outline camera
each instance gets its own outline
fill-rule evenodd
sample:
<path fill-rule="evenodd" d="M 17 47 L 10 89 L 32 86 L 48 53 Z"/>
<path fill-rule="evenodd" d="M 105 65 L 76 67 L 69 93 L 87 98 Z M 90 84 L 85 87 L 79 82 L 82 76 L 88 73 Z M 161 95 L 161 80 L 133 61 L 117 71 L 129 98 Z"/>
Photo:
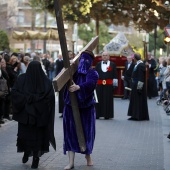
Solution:
<path fill-rule="evenodd" d="M 168 7 L 169 5 L 169 1 L 165 1 L 164 4 L 164 6 Z"/>

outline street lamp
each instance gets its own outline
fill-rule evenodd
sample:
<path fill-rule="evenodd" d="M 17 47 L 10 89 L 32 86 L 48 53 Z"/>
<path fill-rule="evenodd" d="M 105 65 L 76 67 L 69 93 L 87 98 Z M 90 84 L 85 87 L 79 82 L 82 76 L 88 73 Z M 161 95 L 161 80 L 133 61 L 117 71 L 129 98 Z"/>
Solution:
<path fill-rule="evenodd" d="M 71 41 L 72 43 L 72 51 L 74 55 L 75 52 L 75 42 L 77 41 L 73 40 Z"/>
<path fill-rule="evenodd" d="M 164 41 L 167 45 L 167 58 L 169 55 L 170 49 L 169 44 L 170 46 L 170 37 L 166 37 L 165 36 Z"/>

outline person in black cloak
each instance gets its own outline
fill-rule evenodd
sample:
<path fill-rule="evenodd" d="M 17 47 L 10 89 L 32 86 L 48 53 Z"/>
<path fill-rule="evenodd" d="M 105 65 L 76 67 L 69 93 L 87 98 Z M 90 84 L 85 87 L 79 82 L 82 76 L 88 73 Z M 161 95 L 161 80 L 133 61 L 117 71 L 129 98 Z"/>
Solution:
<path fill-rule="evenodd" d="M 39 157 L 45 153 L 49 152 L 49 145 L 50 143 L 55 150 L 56 148 L 54 133 L 54 128 L 55 106 L 55 98 L 54 91 L 51 80 L 47 78 L 47 77 L 42 69 L 40 62 L 36 61 L 32 61 L 28 66 L 26 73 L 19 75 L 12 89 L 12 93 L 13 115 L 13 120 L 18 121 L 17 148 L 17 152 L 25 152 L 21 162 L 26 163 L 29 157 L 33 155 L 33 159 L 32 163 L 31 168 L 34 169 L 38 168 L 39 161 Z"/>
<path fill-rule="evenodd" d="M 147 95 L 150 100 L 153 97 L 157 97 L 158 95 L 157 83 L 155 77 L 156 77 L 155 74 L 155 69 L 157 68 L 157 64 L 154 58 L 153 59 L 150 52 L 148 52 L 147 57 L 147 58 L 148 59 L 144 60 L 144 64 L 148 67 L 148 71 L 147 84 Z"/>
<path fill-rule="evenodd" d="M 58 99 L 59 113 L 60 113 L 62 114 L 58 117 L 62 118 L 63 116 L 64 101 L 63 98 L 64 89 L 65 85 L 59 92 L 58 95 Z M 57 58 L 55 65 L 56 63 L 56 76 L 60 73 L 64 66 L 64 63 L 62 55 L 58 55 L 58 60 Z"/>
<path fill-rule="evenodd" d="M 132 89 L 131 93 L 129 106 L 128 111 L 128 116 L 132 116 L 127 120 L 149 120 L 148 106 L 147 101 L 146 86 L 145 82 L 146 76 L 146 67 L 142 60 L 141 62 L 141 58 L 140 54 L 134 54 L 134 61 L 136 64 L 133 71 L 132 76 Z"/>

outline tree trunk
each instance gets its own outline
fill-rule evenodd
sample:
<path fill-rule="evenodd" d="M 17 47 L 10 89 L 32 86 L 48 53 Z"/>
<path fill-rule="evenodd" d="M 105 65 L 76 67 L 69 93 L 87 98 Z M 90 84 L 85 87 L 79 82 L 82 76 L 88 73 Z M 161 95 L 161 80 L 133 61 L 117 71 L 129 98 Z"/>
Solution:
<path fill-rule="evenodd" d="M 99 36 L 99 16 L 97 14 L 96 19 L 96 35 Z M 96 54 L 99 54 L 99 43 L 96 48 Z"/>

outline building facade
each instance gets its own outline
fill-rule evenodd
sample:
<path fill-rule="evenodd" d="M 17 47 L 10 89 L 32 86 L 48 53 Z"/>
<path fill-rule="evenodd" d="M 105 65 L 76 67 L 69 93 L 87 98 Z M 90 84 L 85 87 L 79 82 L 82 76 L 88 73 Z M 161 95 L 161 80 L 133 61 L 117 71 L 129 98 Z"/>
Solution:
<path fill-rule="evenodd" d="M 47 51 L 51 53 L 61 53 L 60 44 L 58 39 L 54 40 L 50 39 L 44 40 L 38 40 L 34 39 L 30 40 L 31 39 L 17 40 L 12 37 L 13 30 L 14 31 L 18 31 L 22 32 L 26 30 L 39 31 L 46 32 L 50 29 L 54 29 L 57 30 L 56 18 L 49 13 L 48 12 L 37 9 L 32 8 L 29 4 L 29 0 L 1 0 L 0 3 L 0 14 L 1 18 L 0 23 L 0 29 L 4 30 L 7 32 L 10 42 L 10 47 L 12 50 L 16 50 L 26 52 L 31 52 L 35 51 L 40 52 L 42 53 Z M 73 51 L 79 51 L 82 47 L 82 45 L 78 46 L 76 45 L 75 47 L 75 41 L 77 45 L 77 34 L 75 39 L 75 27 L 73 24 L 67 23 L 65 21 L 64 25 L 68 47 L 68 50 L 72 50 L 74 47 L 79 48 Z M 73 39 L 73 34 L 74 36 L 74 42 Z"/>

